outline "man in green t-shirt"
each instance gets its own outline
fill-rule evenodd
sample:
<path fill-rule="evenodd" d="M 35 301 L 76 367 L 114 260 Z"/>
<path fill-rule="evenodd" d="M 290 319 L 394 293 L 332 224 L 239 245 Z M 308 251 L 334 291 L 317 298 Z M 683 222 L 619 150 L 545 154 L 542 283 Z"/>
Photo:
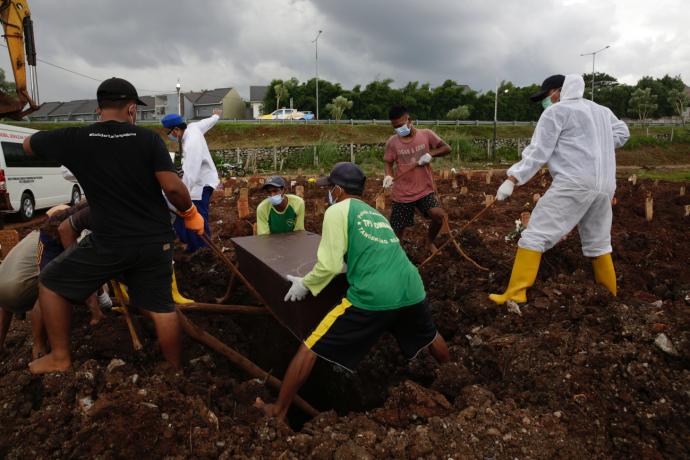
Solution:
<path fill-rule="evenodd" d="M 350 286 L 343 301 L 330 311 L 302 344 L 287 369 L 276 404 L 266 404 L 258 397 L 255 405 L 270 415 L 283 420 L 295 395 L 308 377 L 318 356 L 352 371 L 384 332 L 388 331 L 393 334 L 406 357 L 410 360 L 426 347 L 438 362 L 448 362 L 449 354 L 446 342 L 437 331 L 432 319 L 422 280 L 417 269 L 408 259 L 387 219 L 376 210 L 361 200 L 366 178 L 360 168 L 353 163 L 343 162 L 335 165 L 329 176 L 319 180 L 316 184 L 329 186 L 329 200 L 331 204 L 324 217 L 322 238 L 317 253 L 317 262 L 311 271 L 303 278 L 287 275 L 292 285 L 285 297 L 286 301 L 300 301 L 310 293 L 316 297 L 347 263 L 347 278 Z"/>
<path fill-rule="evenodd" d="M 257 235 L 263 235 L 304 230 L 304 214 L 305 208 L 303 199 L 295 195 L 285 193 L 287 186 L 286 182 L 281 176 L 271 176 L 262 187 L 270 196 L 262 201 L 257 208 Z"/>

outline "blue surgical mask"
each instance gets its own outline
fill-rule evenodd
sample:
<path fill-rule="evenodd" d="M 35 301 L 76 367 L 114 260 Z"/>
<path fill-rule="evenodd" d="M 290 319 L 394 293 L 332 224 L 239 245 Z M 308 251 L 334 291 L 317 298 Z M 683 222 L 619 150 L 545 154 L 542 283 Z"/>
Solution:
<path fill-rule="evenodd" d="M 175 136 L 171 134 L 168 134 L 168 139 L 173 142 L 178 142 L 178 138 Z"/>
<path fill-rule="evenodd" d="M 273 206 L 277 206 L 281 204 L 283 200 L 283 196 L 282 194 L 278 194 L 276 195 L 270 196 L 268 199 Z"/>
<path fill-rule="evenodd" d="M 396 132 L 400 137 L 405 137 L 409 135 L 411 131 L 411 128 L 406 124 L 394 129 Z"/>
<path fill-rule="evenodd" d="M 541 102 L 543 109 L 547 109 L 549 106 L 553 105 L 553 103 L 551 99 L 551 96 L 546 96 Z"/>

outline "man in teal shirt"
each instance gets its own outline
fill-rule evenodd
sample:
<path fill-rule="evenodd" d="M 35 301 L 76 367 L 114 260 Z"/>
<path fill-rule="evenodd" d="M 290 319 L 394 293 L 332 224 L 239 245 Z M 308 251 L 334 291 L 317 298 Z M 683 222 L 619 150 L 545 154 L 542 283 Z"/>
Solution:
<path fill-rule="evenodd" d="M 422 280 L 416 268 L 408 259 L 387 219 L 376 210 L 361 200 L 366 178 L 360 168 L 353 163 L 343 162 L 335 165 L 329 176 L 318 180 L 317 185 L 329 186 L 329 200 L 331 204 L 324 217 L 322 238 L 317 253 L 317 262 L 312 270 L 303 278 L 287 275 L 292 285 L 285 297 L 286 301 L 300 301 L 310 293 L 316 297 L 347 263 L 347 278 L 350 286 L 343 301 L 331 310 L 302 344 L 288 367 L 276 404 L 266 404 L 259 398 L 255 404 L 267 414 L 283 420 L 295 395 L 308 377 L 318 355 L 352 371 L 384 332 L 388 331 L 393 334 L 406 357 L 410 360 L 426 347 L 439 363 L 450 360 L 446 342 L 438 333 L 431 317 Z"/>
<path fill-rule="evenodd" d="M 257 208 L 257 235 L 263 235 L 281 233 L 304 230 L 304 219 L 305 209 L 304 200 L 296 195 L 286 194 L 287 183 L 281 176 L 271 176 L 262 187 L 270 196 L 262 201 Z"/>

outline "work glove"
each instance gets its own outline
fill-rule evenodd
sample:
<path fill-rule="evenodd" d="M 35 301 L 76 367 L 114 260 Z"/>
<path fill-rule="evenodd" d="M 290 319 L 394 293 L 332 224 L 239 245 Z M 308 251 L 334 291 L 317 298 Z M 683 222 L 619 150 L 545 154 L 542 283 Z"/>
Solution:
<path fill-rule="evenodd" d="M 104 292 L 102 293 L 97 295 L 98 303 L 101 309 L 107 310 L 112 308 L 113 304 L 113 303 L 108 293 Z"/>
<path fill-rule="evenodd" d="M 303 277 L 298 277 L 290 275 L 287 275 L 287 279 L 292 282 L 292 285 L 287 293 L 284 298 L 284 301 L 300 301 L 305 298 L 309 291 L 304 285 L 303 281 Z"/>
<path fill-rule="evenodd" d="M 386 175 L 383 180 L 383 188 L 390 188 L 393 184 L 393 177 L 389 175 Z"/>
<path fill-rule="evenodd" d="M 512 195 L 515 185 L 513 181 L 507 179 L 502 183 L 497 192 L 496 197 L 497 201 L 502 201 Z"/>
<path fill-rule="evenodd" d="M 425 153 L 418 161 L 417 164 L 420 166 L 424 166 L 430 163 L 432 163 L 431 162 L 433 158 L 429 153 Z"/>
<path fill-rule="evenodd" d="M 196 232 L 199 236 L 203 235 L 205 231 L 205 222 L 203 217 L 199 214 L 195 205 L 192 205 L 189 209 L 179 214 L 183 219 L 185 227 L 190 230 Z"/>

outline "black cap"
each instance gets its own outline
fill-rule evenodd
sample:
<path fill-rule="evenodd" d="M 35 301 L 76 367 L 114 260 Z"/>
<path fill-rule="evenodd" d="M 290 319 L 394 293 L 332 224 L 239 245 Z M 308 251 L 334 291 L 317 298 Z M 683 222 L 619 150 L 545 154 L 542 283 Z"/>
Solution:
<path fill-rule="evenodd" d="M 335 185 L 341 186 L 348 191 L 363 193 L 366 177 L 361 169 L 356 164 L 349 162 L 338 162 L 333 168 L 328 176 L 318 179 L 316 183 L 320 186 Z"/>
<path fill-rule="evenodd" d="M 553 89 L 558 89 L 562 87 L 566 76 L 558 74 L 557 75 L 553 75 L 545 79 L 541 86 L 539 91 L 531 96 L 530 95 L 530 99 L 535 102 L 538 102 L 542 100 L 546 97 L 548 92 Z"/>
<path fill-rule="evenodd" d="M 287 187 L 287 183 L 282 177 L 278 176 L 272 176 L 268 178 L 268 179 L 264 184 L 262 188 L 265 189 L 269 186 L 273 186 L 279 188 L 285 188 Z"/>
<path fill-rule="evenodd" d="M 138 105 L 147 105 L 139 99 L 135 87 L 129 82 L 120 78 L 112 77 L 102 82 L 97 89 L 97 99 L 100 101 L 107 100 L 111 101 L 126 100 L 135 100 Z"/>

